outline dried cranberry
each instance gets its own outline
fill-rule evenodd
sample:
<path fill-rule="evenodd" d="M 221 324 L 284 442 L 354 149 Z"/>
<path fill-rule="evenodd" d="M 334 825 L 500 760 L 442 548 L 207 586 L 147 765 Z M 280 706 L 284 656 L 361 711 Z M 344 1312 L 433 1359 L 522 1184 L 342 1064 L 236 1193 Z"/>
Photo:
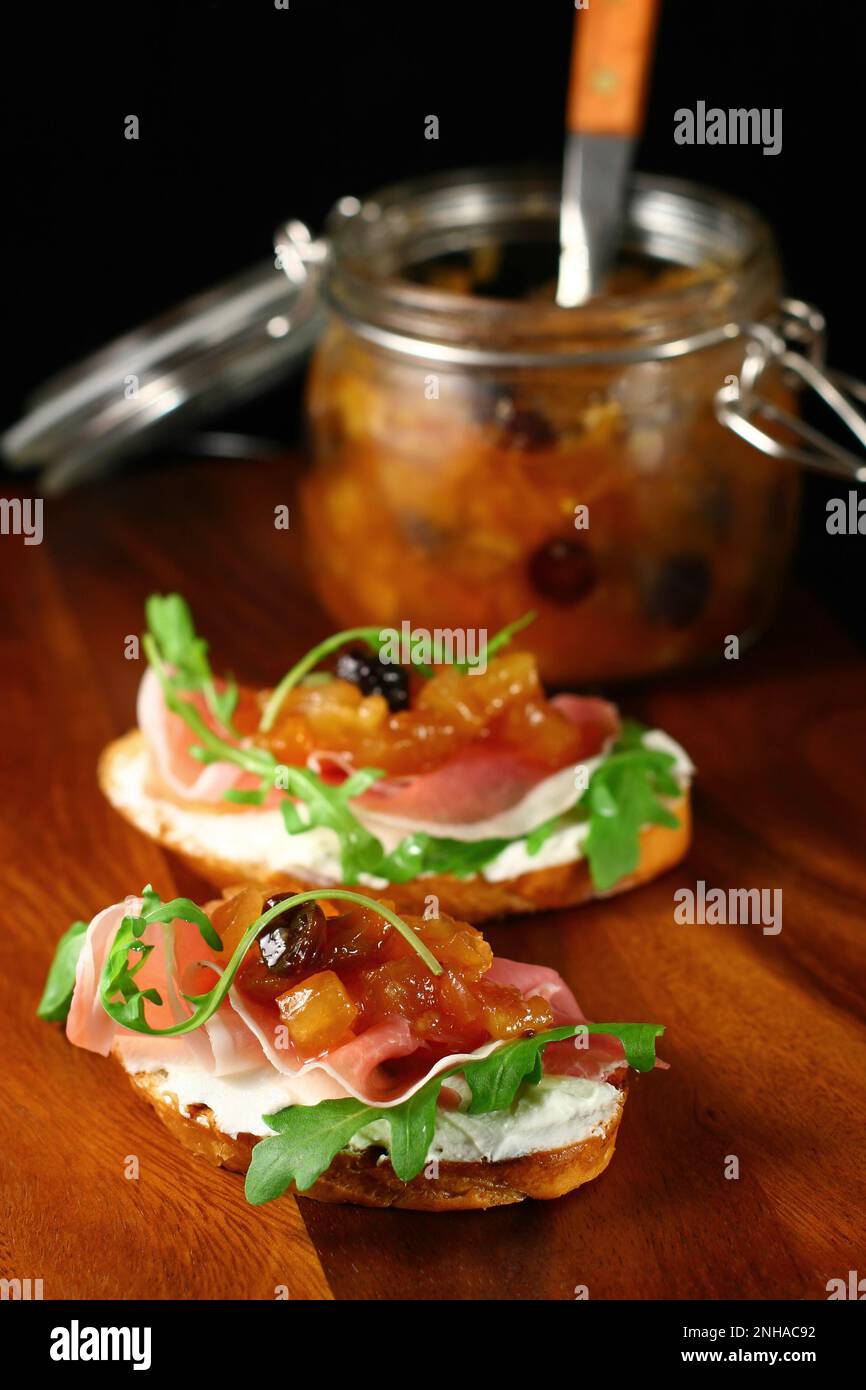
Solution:
<path fill-rule="evenodd" d="M 286 976 L 313 972 L 324 950 L 326 935 L 326 917 L 317 903 L 309 902 L 298 906 L 284 918 L 277 918 L 260 932 L 258 939 L 259 949 L 263 963 L 272 974 Z M 270 897 L 265 904 L 265 911 L 293 895 L 286 893 Z"/>
<path fill-rule="evenodd" d="M 365 696 L 378 694 L 385 698 L 392 712 L 406 708 L 409 703 L 408 677 L 404 668 L 396 664 L 385 663 L 369 653 L 360 649 L 352 649 L 339 655 L 336 665 L 336 676 L 358 686 Z"/>
<path fill-rule="evenodd" d="M 586 597 L 595 586 L 597 579 L 596 565 L 591 552 L 585 544 L 576 540 L 555 537 L 537 549 L 529 558 L 529 579 L 537 592 L 555 603 L 563 605 L 574 603 Z"/>
<path fill-rule="evenodd" d="M 711 591 L 712 581 L 709 565 L 703 556 L 695 554 L 681 554 L 667 558 L 654 570 L 644 588 L 644 603 L 648 616 L 654 621 L 677 628 L 686 627 L 697 619 L 705 608 Z"/>

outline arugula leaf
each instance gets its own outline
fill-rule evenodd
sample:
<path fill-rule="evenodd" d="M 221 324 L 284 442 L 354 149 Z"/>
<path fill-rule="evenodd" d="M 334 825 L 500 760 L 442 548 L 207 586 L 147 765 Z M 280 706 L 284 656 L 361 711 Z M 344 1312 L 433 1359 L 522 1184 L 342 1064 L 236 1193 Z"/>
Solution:
<path fill-rule="evenodd" d="M 639 861 L 641 829 L 648 824 L 676 828 L 680 822 L 660 800 L 661 796 L 677 797 L 681 789 L 671 773 L 676 761 L 672 754 L 640 747 L 613 752 L 593 773 L 581 801 L 589 809 L 589 830 L 583 846 L 595 886 L 603 891 L 635 871 Z"/>
<path fill-rule="evenodd" d="M 384 1109 L 377 1109 L 353 1098 L 325 1101 L 313 1106 L 292 1106 L 262 1118 L 278 1133 L 255 1144 L 245 1186 L 247 1200 L 259 1205 L 280 1196 L 293 1183 L 298 1191 L 307 1191 L 330 1166 L 336 1156 L 358 1132 L 377 1120 L 387 1119 L 391 1132 L 391 1162 L 397 1177 L 410 1182 L 424 1167 L 434 1132 L 437 1102 L 443 1078 L 438 1075 L 400 1106 Z"/>
<path fill-rule="evenodd" d="M 434 1135 L 438 1100 L 445 1075 L 439 1074 L 400 1105 L 381 1112 L 388 1119 L 391 1135 L 390 1160 L 396 1176 L 403 1181 L 411 1181 L 424 1167 Z"/>
<path fill-rule="evenodd" d="M 385 770 L 367 767 L 354 771 L 339 788 L 343 798 L 347 800 L 363 795 L 375 782 L 386 775 Z"/>
<path fill-rule="evenodd" d="M 246 789 L 230 788 L 223 792 L 224 799 L 236 804 L 262 806 L 266 800 L 270 789 L 265 783 L 258 789 Z"/>
<path fill-rule="evenodd" d="M 178 918 L 198 926 L 201 936 L 212 949 L 218 952 L 222 950 L 222 942 L 206 913 L 188 898 L 176 898 L 163 903 L 156 891 L 148 883 L 142 891 L 143 909 L 138 920 L 143 920 L 145 925 L 156 922 L 169 923 Z"/>
<path fill-rule="evenodd" d="M 384 774 L 379 769 L 360 769 L 339 786 L 328 787 L 317 774 L 308 769 L 284 766 L 282 770 L 287 792 L 305 803 L 306 819 L 301 817 L 296 807 L 289 801 L 283 802 L 280 808 L 288 833 L 301 834 L 314 827 L 327 826 L 337 833 L 340 843 L 342 876 L 346 882 L 356 882 L 361 873 L 377 874 L 384 857 L 383 845 L 354 815 L 348 805 L 349 798 L 362 794 L 373 781 Z"/>
<path fill-rule="evenodd" d="M 564 1027 L 530 1038 L 520 1039 L 506 1047 L 493 1052 L 487 1057 L 475 1063 L 467 1064 L 464 1069 L 465 1078 L 472 1094 L 469 1110 L 469 1114 L 480 1114 L 508 1108 L 511 1104 L 520 1085 L 527 1080 L 537 1082 L 540 1078 L 540 1055 L 547 1043 L 574 1036 L 574 1027 Z"/>
<path fill-rule="evenodd" d="M 623 1023 L 581 1024 L 563 1026 L 505 1045 L 476 1062 L 462 1063 L 437 1075 L 400 1105 L 379 1110 L 353 1098 L 322 1102 L 314 1106 L 291 1106 L 262 1118 L 277 1134 L 255 1144 L 246 1182 L 246 1198 L 256 1205 L 275 1199 L 294 1183 L 298 1191 L 307 1191 L 330 1166 L 336 1156 L 358 1132 L 377 1120 L 387 1120 L 391 1135 L 390 1158 L 396 1176 L 407 1183 L 423 1171 L 434 1135 L 438 1097 L 446 1077 L 463 1072 L 472 1094 L 468 1114 L 481 1114 L 510 1108 L 522 1083 L 537 1084 L 542 1076 L 541 1053 L 548 1044 L 584 1033 L 619 1037 L 629 1065 L 642 1072 L 655 1066 L 655 1038 L 664 1032 L 663 1025 Z"/>
<path fill-rule="evenodd" d="M 486 654 L 488 660 L 506 646 L 510 644 L 514 636 L 535 621 L 538 613 L 534 610 L 529 610 L 528 612 L 502 629 L 487 643 Z"/>
<path fill-rule="evenodd" d="M 145 612 L 148 629 L 156 641 L 164 661 L 171 665 L 186 688 L 198 690 L 211 673 L 207 655 L 208 642 L 197 634 L 189 605 L 181 595 L 174 593 L 167 595 L 151 594 L 146 601 Z"/>
<path fill-rule="evenodd" d="M 167 595 L 151 594 L 146 602 L 145 609 L 149 638 L 160 654 L 162 664 L 174 668 L 169 678 L 176 690 L 201 691 L 214 715 L 232 736 L 238 736 L 231 723 L 237 705 L 238 691 L 235 680 L 226 680 L 223 691 L 217 691 L 208 659 L 209 644 L 196 631 L 190 608 L 181 595 L 175 593 Z"/>
<path fill-rule="evenodd" d="M 572 810 L 553 817 L 530 832 L 526 839 L 527 853 L 536 854 L 551 834 L 577 819 L 588 819 L 589 827 L 583 847 L 595 887 L 604 891 L 637 869 L 640 852 L 640 834 L 643 826 L 655 824 L 675 829 L 680 823 L 660 798 L 681 796 L 681 789 L 673 774 L 676 759 L 670 754 L 648 748 L 642 743 L 647 729 L 637 721 L 625 720 L 611 753 L 592 774 L 586 790 Z"/>
<path fill-rule="evenodd" d="M 149 1032 L 178 1030 L 154 1030 L 146 1023 L 144 1007 L 146 1002 L 162 1005 L 162 998 L 156 988 L 140 991 L 134 979 L 155 947 L 143 943 L 141 939 L 148 925 L 156 923 L 169 924 L 178 918 L 196 925 L 207 944 L 217 951 L 222 949 L 221 940 L 205 913 L 189 899 L 177 898 L 164 903 L 149 884 L 142 891 L 142 907 L 138 916 L 128 915 L 123 918 L 104 962 L 100 985 L 100 1000 L 105 1011 L 120 1025 L 136 1030 Z M 130 951 L 137 957 L 134 964 L 129 963 Z"/>
<path fill-rule="evenodd" d="M 81 920 L 72 923 L 58 942 L 37 1010 L 37 1016 L 47 1021 L 64 1022 L 67 1018 L 74 988 L 77 965 L 88 924 Z"/>
<path fill-rule="evenodd" d="M 541 1053 L 549 1043 L 573 1037 L 581 1033 L 617 1036 L 622 1043 L 628 1065 L 639 1071 L 650 1070 L 655 1064 L 654 1038 L 664 1031 L 662 1025 L 616 1023 L 569 1025 L 546 1031 L 531 1038 L 521 1039 L 479 1061 L 465 1065 L 464 1075 L 472 1093 L 468 1114 L 479 1114 L 509 1108 L 519 1088 L 525 1082 L 537 1084 L 541 1076 Z"/>
<path fill-rule="evenodd" d="M 313 1106 L 291 1106 L 262 1118 L 277 1134 L 255 1144 L 244 1190 L 249 1202 L 259 1204 L 278 1198 L 293 1182 L 298 1191 L 307 1191 L 330 1166 L 336 1156 L 358 1132 L 377 1120 L 387 1120 L 391 1131 L 391 1161 L 395 1174 L 403 1181 L 411 1181 L 424 1167 L 434 1134 L 437 1102 L 446 1072 L 435 1077 L 401 1105 L 385 1109 L 377 1109 L 353 1098 L 325 1101 Z"/>
<path fill-rule="evenodd" d="M 313 1107 L 293 1106 L 264 1117 L 267 1123 L 279 1133 L 273 1138 L 266 1138 L 255 1144 L 245 1182 L 245 1194 L 249 1203 L 258 1205 L 279 1197 L 294 1182 L 299 1191 L 306 1191 L 328 1169 L 337 1153 L 348 1144 L 357 1132 L 381 1114 L 362 1102 L 349 1098 L 321 1102 Z"/>
<path fill-rule="evenodd" d="M 605 1022 L 596 1024 L 580 1024 L 575 1026 L 574 1032 L 576 1036 L 584 1032 L 591 1034 L 616 1037 L 622 1044 L 627 1064 L 634 1070 L 641 1072 L 652 1071 L 656 1064 L 655 1039 L 665 1032 L 665 1025 L 642 1023 L 620 1022 Z"/>
<path fill-rule="evenodd" d="M 198 739 L 198 746 L 190 748 L 190 753 L 202 762 L 229 761 L 254 774 L 268 780 L 271 786 L 278 766 L 277 760 L 269 750 L 253 747 L 241 747 L 227 741 L 207 725 L 200 712 L 192 702 L 183 698 L 175 681 L 166 668 L 152 634 L 148 633 L 143 639 L 143 645 L 149 661 L 160 681 L 165 701 L 169 709 L 183 720 Z M 235 730 L 227 729 L 232 738 L 239 738 Z"/>
<path fill-rule="evenodd" d="M 586 813 L 579 803 L 565 812 L 556 814 L 529 832 L 526 837 L 526 850 L 529 855 L 536 855 L 553 833 L 571 824 L 584 821 L 586 817 Z"/>
<path fill-rule="evenodd" d="M 468 842 L 436 837 L 420 832 L 405 837 L 395 849 L 379 863 L 375 870 L 376 874 L 395 883 L 407 882 L 423 873 L 452 875 L 460 878 L 472 875 L 489 863 L 512 842 L 508 839 L 490 839 Z"/>
<path fill-rule="evenodd" d="M 649 731 L 648 726 L 633 718 L 624 718 L 621 722 L 619 733 L 613 751 L 619 752 L 644 749 L 643 738 Z"/>

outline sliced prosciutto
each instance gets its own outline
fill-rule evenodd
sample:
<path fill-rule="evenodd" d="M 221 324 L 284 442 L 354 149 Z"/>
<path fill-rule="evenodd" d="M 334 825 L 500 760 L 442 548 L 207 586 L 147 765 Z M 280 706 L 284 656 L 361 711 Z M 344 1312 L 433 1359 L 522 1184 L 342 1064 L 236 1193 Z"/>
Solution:
<path fill-rule="evenodd" d="M 614 1079 L 616 1073 L 627 1068 L 622 1042 L 616 1038 L 600 1034 L 584 1034 L 547 1045 L 543 1055 L 543 1067 L 546 1074 L 578 1076 L 593 1080 Z M 555 1027 L 587 1022 L 572 992 L 556 971 L 548 967 L 529 965 L 496 957 L 487 978 L 516 987 L 526 996 L 539 995 L 547 999 L 553 1010 Z"/>
<path fill-rule="evenodd" d="M 456 838 L 511 838 L 525 833 L 541 820 L 569 808 L 575 800 L 574 767 L 570 764 L 557 772 L 515 746 L 492 746 L 483 741 L 469 746 L 434 770 L 413 775 L 381 778 L 352 803 L 359 817 L 374 831 L 424 831 Z M 216 762 L 203 767 L 188 751 L 195 737 L 182 719 L 167 708 L 158 676 L 149 668 L 142 680 L 138 698 L 138 723 L 152 753 L 159 779 L 177 798 L 210 804 L 220 803 L 228 789 L 247 790 L 259 785 L 255 778 L 229 762 Z M 581 731 L 581 751 L 587 761 L 601 754 L 618 732 L 616 708 L 602 700 L 565 695 L 556 697 L 549 703 Z M 331 784 L 338 784 L 355 770 L 351 757 L 339 749 L 319 749 L 310 754 L 306 764 Z M 203 721 L 212 729 L 217 726 L 202 696 L 189 695 Z M 274 793 L 266 804 L 276 805 L 281 797 Z M 532 798 L 533 789 L 538 789 L 537 806 Z"/>
<path fill-rule="evenodd" d="M 102 1008 L 98 990 L 104 962 L 124 916 L 139 913 L 142 899 L 128 898 L 96 915 L 88 927 L 79 959 L 67 1027 L 67 1038 L 77 1046 L 106 1055 L 113 1049 L 129 1071 L 156 1069 L 161 1065 L 191 1066 L 214 1076 L 232 1076 L 268 1065 L 286 1084 L 287 1104 L 314 1104 L 321 1100 L 351 1096 L 382 1109 L 398 1104 L 419 1090 L 431 1077 L 490 1054 L 503 1041 L 494 1039 L 468 1051 L 451 1051 L 430 1061 L 429 1051 L 408 1019 L 397 1014 L 383 1016 L 321 1056 L 305 1060 L 292 1047 L 273 1001 L 260 1002 L 234 985 L 216 1013 L 200 1028 L 178 1037 L 155 1037 L 118 1026 Z M 155 987 L 164 1002 L 145 1006 L 150 1026 L 166 1028 L 188 1018 L 189 1006 L 180 995 L 205 993 L 222 970 L 222 961 L 191 923 L 149 924 L 140 940 L 154 949 L 135 978 L 141 989 Z M 555 970 L 494 957 L 483 980 L 518 991 L 525 999 L 548 1002 L 555 1025 L 584 1021 L 572 992 Z M 549 1046 L 543 1055 L 546 1072 L 602 1078 L 624 1065 L 621 1046 L 616 1040 L 592 1036 L 588 1048 L 578 1050 L 572 1041 Z M 417 1054 L 418 1064 L 407 1072 L 404 1064 Z"/>
<path fill-rule="evenodd" d="M 102 1007 L 99 987 L 104 963 L 124 916 L 136 916 L 142 908 L 142 899 L 131 897 L 99 913 L 89 924 L 77 965 L 76 980 L 66 1026 L 67 1037 L 74 1045 L 106 1055 L 113 1049 L 130 1064 L 135 1058 L 150 1062 L 157 1058 L 186 1063 L 222 1075 L 246 1069 L 260 1062 L 260 1050 L 246 1028 L 238 1025 L 230 1010 L 222 1010 L 202 1028 L 178 1037 L 154 1037 L 128 1030 L 117 1024 Z M 147 927 L 140 941 L 153 948 L 142 968 L 134 976 L 140 990 L 156 988 L 163 1004 L 147 1004 L 147 1018 L 152 1027 L 165 1028 L 183 1022 L 190 1012 L 179 992 L 194 993 L 208 989 L 212 983 L 216 957 L 191 924 L 179 921 L 169 924 L 155 923 Z"/>
<path fill-rule="evenodd" d="M 156 769 L 162 782 L 179 798 L 211 804 L 223 801 L 225 792 L 230 789 L 250 790 L 259 786 L 259 780 L 230 761 L 218 761 L 205 765 L 191 755 L 189 749 L 195 742 L 195 735 L 184 721 L 167 707 L 159 679 L 153 668 L 148 668 L 141 681 L 137 699 L 137 717 L 138 725 L 152 752 Z M 217 730 L 216 723 L 202 695 L 193 692 L 186 695 L 208 728 Z"/>

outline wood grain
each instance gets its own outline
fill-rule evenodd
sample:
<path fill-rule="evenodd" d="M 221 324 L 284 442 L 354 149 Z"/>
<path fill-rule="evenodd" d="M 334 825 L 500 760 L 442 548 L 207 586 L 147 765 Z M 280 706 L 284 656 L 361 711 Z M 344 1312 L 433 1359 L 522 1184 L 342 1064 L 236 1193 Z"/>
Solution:
<path fill-rule="evenodd" d="M 46 1297 L 271 1298 L 279 1284 L 294 1298 L 568 1299 L 584 1284 L 593 1298 L 825 1298 L 827 1280 L 866 1266 L 860 1231 L 866 1201 L 864 967 L 866 824 L 866 665 L 806 596 L 792 592 L 775 632 L 738 662 L 622 695 L 627 709 L 681 738 L 698 763 L 695 844 L 688 862 L 665 879 L 622 898 L 490 930 L 499 953 L 561 968 L 589 1016 L 660 1020 L 669 1028 L 661 1051 L 671 1066 L 633 1083 L 613 1164 L 599 1180 L 560 1202 L 449 1216 L 369 1211 L 285 1200 L 264 1209 L 248 1209 L 236 1176 L 212 1172 L 179 1148 L 110 1063 L 68 1047 L 58 1030 L 32 1017 L 54 941 L 66 924 L 151 881 L 162 891 L 206 896 L 205 886 L 124 825 L 98 795 L 93 768 L 101 745 L 130 725 L 141 664 L 123 658 L 124 637 L 140 630 L 143 599 L 152 588 L 181 587 L 213 643 L 214 660 L 254 683 L 274 680 L 329 625 L 306 596 L 300 536 L 273 529 L 273 507 L 291 499 L 292 470 L 287 463 L 150 466 L 46 506 L 44 545 L 25 548 L 19 537 L 0 538 L 4 736 L 2 756 L 2 1014 L 6 1103 L 0 1108 L 0 1274 L 44 1278 Z M 752 926 L 678 926 L 673 919 L 673 891 L 702 879 L 710 886 L 782 888 L 784 930 L 774 937 Z M 123 1163 L 131 1153 L 141 1162 L 138 1181 L 123 1179 Z M 737 1181 L 723 1176 L 729 1154 L 740 1161 Z"/>

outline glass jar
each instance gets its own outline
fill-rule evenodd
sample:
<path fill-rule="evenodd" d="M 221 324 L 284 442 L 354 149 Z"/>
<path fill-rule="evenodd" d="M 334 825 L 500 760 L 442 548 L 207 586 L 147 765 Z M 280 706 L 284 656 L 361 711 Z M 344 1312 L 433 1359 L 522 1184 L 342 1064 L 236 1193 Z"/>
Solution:
<path fill-rule="evenodd" d="M 764 456 L 717 421 L 715 395 L 742 370 L 749 324 L 771 322 L 780 305 L 780 269 L 770 229 L 752 210 L 724 196 L 670 180 L 636 177 L 628 211 L 626 246 L 660 271 L 579 308 L 564 310 L 544 298 L 506 299 L 466 291 L 466 282 L 510 246 L 556 246 L 559 208 L 558 181 L 543 174 L 481 172 L 395 186 L 362 203 L 344 199 L 331 217 L 328 326 L 314 354 L 307 396 L 315 459 L 302 493 L 313 584 L 323 604 L 341 625 L 499 628 L 533 608 L 539 616 L 519 640 L 536 653 L 549 683 L 586 683 L 637 676 L 722 656 L 729 635 L 746 642 L 766 624 L 775 603 L 795 536 L 800 476 L 789 462 Z M 770 365 L 763 394 L 784 409 L 790 391 Z M 435 266 L 440 284 L 420 283 L 419 268 Z"/>

